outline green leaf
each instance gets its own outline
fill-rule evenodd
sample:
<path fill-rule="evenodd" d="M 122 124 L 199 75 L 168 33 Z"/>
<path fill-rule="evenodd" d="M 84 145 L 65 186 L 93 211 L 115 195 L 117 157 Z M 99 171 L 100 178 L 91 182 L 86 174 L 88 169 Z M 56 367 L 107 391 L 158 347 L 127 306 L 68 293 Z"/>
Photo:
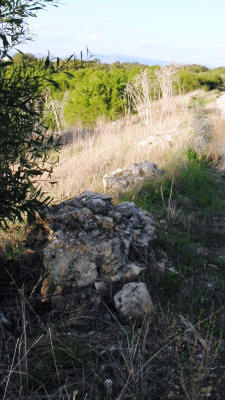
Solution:
<path fill-rule="evenodd" d="M 63 71 L 64 74 L 70 78 L 72 78 L 73 80 L 74 76 L 72 73 L 71 73 L 67 71 Z"/>
<path fill-rule="evenodd" d="M 51 84 L 57 89 L 59 89 L 59 84 L 55 81 L 52 79 L 47 79 L 47 81 Z"/>
<path fill-rule="evenodd" d="M 47 69 L 49 67 L 50 63 L 50 61 L 49 56 L 47 56 L 44 63 L 44 68 Z"/>

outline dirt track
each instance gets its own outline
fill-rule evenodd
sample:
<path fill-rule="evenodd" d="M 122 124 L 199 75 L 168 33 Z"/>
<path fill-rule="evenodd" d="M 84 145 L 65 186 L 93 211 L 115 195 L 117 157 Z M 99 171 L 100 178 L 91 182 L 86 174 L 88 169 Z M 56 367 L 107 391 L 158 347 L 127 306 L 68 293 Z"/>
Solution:
<path fill-rule="evenodd" d="M 225 119 L 225 94 L 221 95 L 216 101 L 217 107 L 220 111 L 223 118 Z"/>

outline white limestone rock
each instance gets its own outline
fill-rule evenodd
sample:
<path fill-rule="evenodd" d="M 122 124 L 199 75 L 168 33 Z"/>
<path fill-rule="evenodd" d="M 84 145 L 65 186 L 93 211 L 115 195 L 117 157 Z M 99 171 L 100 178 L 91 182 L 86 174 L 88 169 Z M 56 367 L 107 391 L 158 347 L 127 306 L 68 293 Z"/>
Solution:
<path fill-rule="evenodd" d="M 162 175 L 162 171 L 158 169 L 158 167 L 156 163 L 145 161 L 141 161 L 143 162 L 133 164 L 123 169 L 118 169 L 113 172 L 109 174 L 104 175 L 103 179 L 103 183 L 105 191 L 110 192 L 117 194 L 123 194 L 127 190 L 134 186 L 143 182 L 147 179 L 151 179 L 156 177 Z"/>
<path fill-rule="evenodd" d="M 62 288 L 79 288 L 88 286 L 97 282 L 109 283 L 132 280 L 142 272 L 149 264 L 148 256 L 151 252 L 152 242 L 155 238 L 156 224 L 153 216 L 149 213 L 140 209 L 132 202 L 127 202 L 114 206 L 109 196 L 86 191 L 79 197 L 49 208 L 46 217 L 48 225 L 48 237 L 43 249 L 43 262 L 53 284 Z"/>
<path fill-rule="evenodd" d="M 148 146 L 156 147 L 166 145 L 172 145 L 174 142 L 174 140 L 171 135 L 154 135 L 150 136 L 147 139 L 140 142 L 140 146 L 143 147 L 150 147 Z"/>
<path fill-rule="evenodd" d="M 114 296 L 114 300 L 116 309 L 124 316 L 129 317 L 133 317 L 139 319 L 143 319 L 147 314 L 151 314 L 153 311 L 153 304 L 149 293 L 146 286 L 143 282 L 138 283 L 134 282 L 129 283 L 124 285 L 122 289 Z"/>

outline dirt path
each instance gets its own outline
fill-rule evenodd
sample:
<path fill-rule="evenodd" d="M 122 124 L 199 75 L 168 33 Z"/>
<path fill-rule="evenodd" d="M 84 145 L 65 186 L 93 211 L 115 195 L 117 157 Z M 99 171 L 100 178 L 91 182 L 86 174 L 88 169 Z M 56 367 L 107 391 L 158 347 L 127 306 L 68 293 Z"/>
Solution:
<path fill-rule="evenodd" d="M 222 118 L 225 119 L 225 94 L 221 95 L 216 101 L 217 108 L 218 108 L 221 113 Z"/>

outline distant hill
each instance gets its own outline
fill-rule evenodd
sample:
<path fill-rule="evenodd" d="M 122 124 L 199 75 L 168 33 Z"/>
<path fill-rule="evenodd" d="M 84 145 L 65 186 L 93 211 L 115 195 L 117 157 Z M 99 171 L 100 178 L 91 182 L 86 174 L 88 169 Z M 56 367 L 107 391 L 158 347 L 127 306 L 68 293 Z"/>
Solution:
<path fill-rule="evenodd" d="M 143 57 L 131 56 L 122 54 L 108 55 L 106 55 L 97 53 L 92 55 L 94 58 L 98 58 L 102 63 L 107 63 L 109 64 L 118 61 L 122 63 L 127 62 L 131 62 L 129 63 L 136 62 L 141 64 L 150 65 L 159 65 L 161 66 L 171 64 L 171 62 L 170 61 L 154 59 L 142 58 Z"/>
<path fill-rule="evenodd" d="M 150 66 L 155 65 L 163 66 L 168 65 L 175 63 L 177 63 L 182 66 L 183 65 L 188 65 L 197 64 L 191 60 L 189 61 L 191 62 L 184 62 L 177 60 L 170 61 L 166 60 L 156 59 L 152 59 L 129 55 L 121 54 L 115 54 L 109 55 L 98 53 L 93 53 L 92 55 L 92 59 L 96 58 L 100 60 L 102 63 L 111 64 L 117 61 L 124 63 L 128 62 L 129 63 L 137 63 Z M 222 66 L 209 64 L 200 64 L 198 65 L 203 65 L 208 68 L 211 69 L 222 67 L 223 68 Z M 33 53 L 34 56 L 38 58 L 45 58 L 47 54 L 41 53 Z M 80 59 L 80 53 L 76 53 L 77 59 Z M 59 54 L 57 56 L 63 59 L 67 58 Z M 83 58 L 85 61 L 86 56 L 85 52 L 83 52 Z M 15 51 L 11 53 L 11 57 L 12 56 L 16 53 Z M 52 53 L 51 56 L 53 56 Z"/>

